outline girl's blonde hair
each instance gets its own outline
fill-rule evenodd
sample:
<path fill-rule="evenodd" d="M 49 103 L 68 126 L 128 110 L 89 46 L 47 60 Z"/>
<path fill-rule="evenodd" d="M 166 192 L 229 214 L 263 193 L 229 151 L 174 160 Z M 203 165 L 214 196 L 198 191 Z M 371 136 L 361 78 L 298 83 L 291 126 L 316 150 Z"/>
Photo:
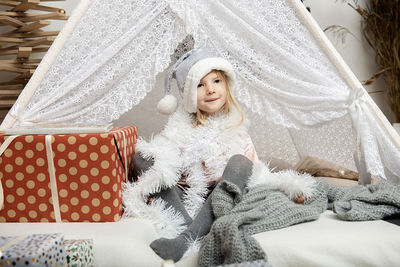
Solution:
<path fill-rule="evenodd" d="M 231 90 L 227 81 L 227 77 L 225 73 L 223 71 L 219 70 L 212 70 L 212 72 L 215 72 L 219 78 L 222 78 L 223 82 L 225 82 L 227 90 L 227 98 L 225 103 L 223 107 L 221 108 L 224 109 L 224 114 L 228 114 L 233 111 L 232 110 L 232 104 L 239 112 L 241 116 L 241 118 L 239 122 L 231 127 L 231 129 L 233 129 L 239 126 L 243 123 L 244 119 L 243 111 L 242 110 L 233 96 Z M 202 111 L 197 108 L 196 117 L 196 126 L 200 125 L 204 125 L 208 120 L 208 115 Z"/>

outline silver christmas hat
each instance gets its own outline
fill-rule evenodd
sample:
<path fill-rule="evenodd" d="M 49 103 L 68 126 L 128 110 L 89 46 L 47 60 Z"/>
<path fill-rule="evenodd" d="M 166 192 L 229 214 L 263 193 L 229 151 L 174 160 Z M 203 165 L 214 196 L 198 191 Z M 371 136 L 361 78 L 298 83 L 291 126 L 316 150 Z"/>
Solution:
<path fill-rule="evenodd" d="M 177 105 L 177 101 L 176 97 L 170 94 L 171 88 L 171 82 L 174 77 L 176 79 L 180 95 L 183 99 L 183 104 L 186 111 L 190 113 L 194 113 L 197 112 L 197 87 L 201 79 L 212 70 L 220 70 L 224 72 L 227 77 L 227 81 L 230 88 L 233 88 L 235 80 L 235 74 L 232 65 L 226 59 L 219 57 L 212 51 L 207 48 L 199 48 L 189 51 L 180 58 L 171 68 L 165 82 L 165 95 L 158 103 L 157 108 L 161 114 L 172 114 L 176 109 Z"/>

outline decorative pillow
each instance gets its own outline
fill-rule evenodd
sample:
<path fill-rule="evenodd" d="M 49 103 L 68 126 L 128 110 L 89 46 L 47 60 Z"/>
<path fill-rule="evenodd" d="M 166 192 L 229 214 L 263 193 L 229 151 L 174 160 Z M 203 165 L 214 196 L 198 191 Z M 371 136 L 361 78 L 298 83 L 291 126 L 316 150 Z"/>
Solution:
<path fill-rule="evenodd" d="M 331 177 L 348 179 L 357 181 L 359 176 L 357 172 L 348 169 L 331 162 L 315 157 L 307 156 L 299 161 L 294 167 L 294 169 L 300 172 L 304 172 L 316 177 Z"/>
<path fill-rule="evenodd" d="M 358 185 L 358 181 L 354 180 L 340 178 L 330 177 L 315 177 L 318 179 L 324 179 L 328 184 L 336 186 L 356 186 Z"/>
<path fill-rule="evenodd" d="M 265 161 L 267 162 L 269 167 L 271 170 L 271 172 L 278 172 L 282 170 L 289 169 L 293 169 L 293 166 L 289 163 L 284 160 L 275 158 L 270 158 Z"/>

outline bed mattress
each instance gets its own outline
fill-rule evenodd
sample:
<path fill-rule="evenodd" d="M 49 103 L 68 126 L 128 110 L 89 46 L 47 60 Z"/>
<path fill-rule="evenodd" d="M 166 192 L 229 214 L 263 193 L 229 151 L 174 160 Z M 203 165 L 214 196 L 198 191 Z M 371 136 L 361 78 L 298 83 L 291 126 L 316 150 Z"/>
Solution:
<path fill-rule="evenodd" d="M 364 222 L 349 222 L 338 220 L 331 211 L 326 211 L 315 221 L 300 224 L 282 229 L 261 233 L 254 235 L 268 255 L 268 261 L 273 267 L 286 266 L 397 266 L 400 261 L 400 226 L 381 220 Z M 137 219 L 125 219 L 118 222 L 111 223 L 6 223 L 0 224 L 0 235 L 19 235 L 31 233 L 43 233 L 60 232 L 65 234 L 65 238 L 72 239 L 92 238 L 94 242 L 94 251 L 96 266 L 141 266 L 161 266 L 163 261 L 152 251 L 148 244 L 159 236 L 148 221 Z M 198 255 L 193 255 L 179 261 L 175 266 L 197 266 Z"/>

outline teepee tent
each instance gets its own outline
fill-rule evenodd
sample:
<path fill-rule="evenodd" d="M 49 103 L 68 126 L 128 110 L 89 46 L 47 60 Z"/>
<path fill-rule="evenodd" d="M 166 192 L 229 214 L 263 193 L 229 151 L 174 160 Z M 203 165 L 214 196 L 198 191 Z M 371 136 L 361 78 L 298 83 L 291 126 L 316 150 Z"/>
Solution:
<path fill-rule="evenodd" d="M 386 178 L 400 182 L 400 138 L 379 109 L 333 47 L 301 2 L 297 0 L 236 1 L 160 0 L 141 1 L 127 0 L 112 1 L 102 0 L 85 0 L 80 3 L 2 124 L 0 129 L 37 126 L 44 124 L 77 125 L 100 125 L 118 120 L 120 116 L 130 110 L 131 120 L 144 136 L 161 127 L 166 119 L 156 114 L 156 104 L 163 89 L 163 78 L 169 67 L 182 54 L 193 47 L 208 46 L 233 64 L 238 76 L 238 86 L 232 90 L 252 123 L 251 134 L 260 158 L 267 160 L 273 158 L 281 159 L 293 164 L 307 155 L 316 156 L 352 169 L 358 169 L 360 175 L 359 183 L 368 183 L 371 177 Z"/>

